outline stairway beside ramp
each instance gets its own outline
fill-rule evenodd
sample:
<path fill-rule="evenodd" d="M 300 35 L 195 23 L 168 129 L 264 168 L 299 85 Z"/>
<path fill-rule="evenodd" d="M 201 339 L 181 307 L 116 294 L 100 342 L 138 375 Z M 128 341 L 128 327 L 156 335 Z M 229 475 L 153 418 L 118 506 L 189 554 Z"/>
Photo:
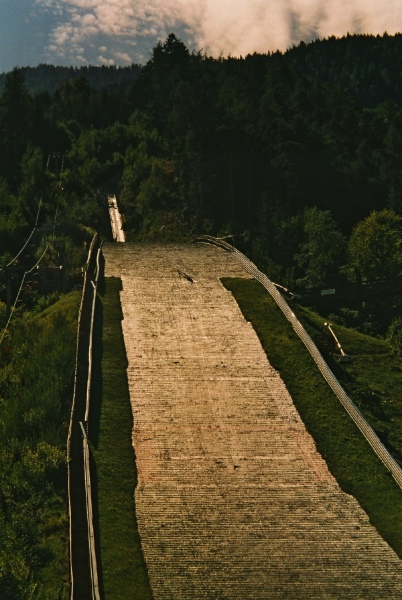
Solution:
<path fill-rule="evenodd" d="M 232 295 L 221 285 L 220 277 L 249 277 L 229 252 L 207 245 L 127 245 L 105 244 L 105 276 L 122 277 L 122 324 L 128 362 L 128 378 L 134 422 L 133 439 L 138 476 L 135 500 L 138 525 L 154 598 L 158 600 L 231 599 L 236 600 L 325 598 L 402 598 L 402 562 L 371 525 L 366 514 L 353 497 L 342 492 L 308 434 L 277 371 L 272 368 L 251 325 L 244 319 Z"/>

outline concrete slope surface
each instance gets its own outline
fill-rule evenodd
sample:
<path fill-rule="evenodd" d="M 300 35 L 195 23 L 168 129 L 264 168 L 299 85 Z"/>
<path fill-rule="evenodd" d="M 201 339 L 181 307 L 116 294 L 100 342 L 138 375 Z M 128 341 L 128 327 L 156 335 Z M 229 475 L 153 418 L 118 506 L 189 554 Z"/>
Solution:
<path fill-rule="evenodd" d="M 252 326 L 246 322 L 231 294 L 221 285 L 220 276 L 248 276 L 228 252 L 205 245 L 110 245 L 105 245 L 106 276 L 122 277 L 123 330 L 128 360 L 128 376 L 134 420 L 133 439 L 139 478 L 135 499 L 140 534 L 155 600 L 231 599 L 236 600 L 324 598 L 402 598 L 402 563 L 369 522 L 366 514 L 352 497 L 341 491 L 307 432 L 278 373 L 270 365 Z"/>

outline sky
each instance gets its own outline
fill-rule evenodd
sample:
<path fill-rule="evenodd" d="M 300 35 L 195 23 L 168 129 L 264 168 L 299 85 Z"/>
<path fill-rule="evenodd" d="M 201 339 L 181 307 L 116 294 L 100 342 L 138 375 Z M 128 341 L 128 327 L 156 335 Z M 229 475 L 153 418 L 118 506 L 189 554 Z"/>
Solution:
<path fill-rule="evenodd" d="M 41 63 L 61 65 L 115 65 L 144 64 L 150 59 L 153 47 L 172 32 L 185 43 L 190 50 L 201 50 L 211 56 L 243 56 L 255 52 L 263 53 L 286 50 L 302 41 L 308 42 L 320 38 L 358 33 L 377 34 L 402 32 L 402 0 L 0 0 L 0 72 L 6 72 L 17 66 L 35 66 Z"/>

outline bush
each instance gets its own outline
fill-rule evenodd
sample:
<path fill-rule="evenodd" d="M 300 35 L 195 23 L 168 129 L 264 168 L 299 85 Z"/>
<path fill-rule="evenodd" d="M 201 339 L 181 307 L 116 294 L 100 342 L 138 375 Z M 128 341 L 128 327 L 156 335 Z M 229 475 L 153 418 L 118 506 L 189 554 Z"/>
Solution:
<path fill-rule="evenodd" d="M 392 353 L 400 359 L 402 358 L 402 317 L 396 317 L 391 323 L 389 327 L 387 332 L 386 339 L 391 347 Z"/>

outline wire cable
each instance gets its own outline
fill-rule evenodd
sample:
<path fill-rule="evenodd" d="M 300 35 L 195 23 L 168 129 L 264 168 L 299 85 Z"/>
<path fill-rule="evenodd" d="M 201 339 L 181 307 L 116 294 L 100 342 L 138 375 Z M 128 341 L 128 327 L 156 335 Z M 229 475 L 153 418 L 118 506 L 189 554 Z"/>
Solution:
<path fill-rule="evenodd" d="M 39 259 L 33 267 L 29 271 L 24 272 L 22 280 L 15 300 L 10 312 L 10 314 L 1 336 L 0 339 L 0 347 L 9 327 L 12 318 L 25 282 L 26 276 L 32 273 L 39 265 L 42 259 L 46 253 L 49 247 L 48 243 L 44 251 Z"/>
<path fill-rule="evenodd" d="M 21 249 L 18 253 L 6 266 L 6 268 L 11 266 L 19 257 L 25 249 L 30 241 L 33 235 L 37 228 L 40 211 L 41 209 L 42 199 L 40 199 L 38 210 L 34 227 L 25 243 Z"/>

